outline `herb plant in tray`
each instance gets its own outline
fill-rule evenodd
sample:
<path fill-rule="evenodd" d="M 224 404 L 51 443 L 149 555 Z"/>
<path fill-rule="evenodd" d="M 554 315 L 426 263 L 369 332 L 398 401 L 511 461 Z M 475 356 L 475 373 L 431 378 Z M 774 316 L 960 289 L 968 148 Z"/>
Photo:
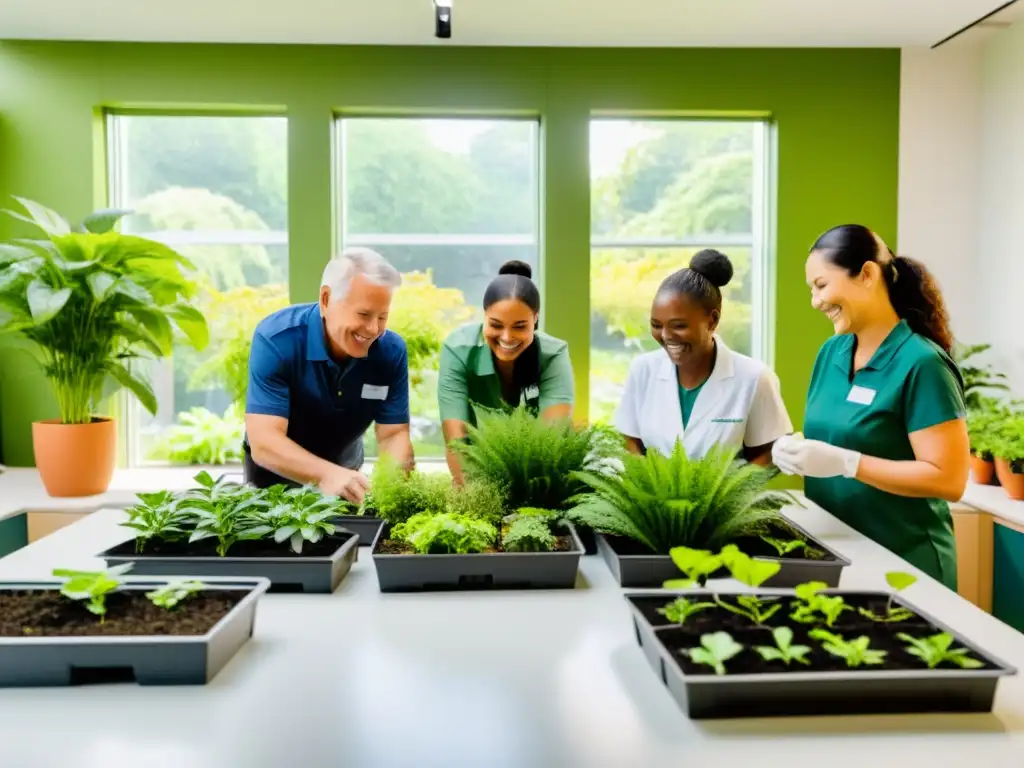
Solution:
<path fill-rule="evenodd" d="M 469 426 L 467 441 L 453 443 L 453 449 L 460 457 L 465 477 L 470 481 L 483 481 L 498 485 L 504 489 L 507 509 L 514 510 L 525 507 L 561 511 L 568 509 L 574 496 L 587 488 L 577 473 L 584 470 L 596 474 L 613 471 L 624 452 L 624 446 L 620 436 L 604 424 L 579 427 L 568 420 L 548 422 L 533 416 L 522 406 L 514 409 L 497 410 L 476 406 L 477 424 Z M 577 524 L 577 529 L 588 553 L 596 552 L 593 533 L 587 526 Z"/>
<path fill-rule="evenodd" d="M 295 589 L 313 592 L 333 592 L 356 559 L 358 539 L 352 532 L 337 530 L 332 520 L 346 503 L 337 498 L 324 496 L 315 487 L 288 488 L 282 485 L 261 489 L 212 478 L 204 471 L 194 477 L 199 486 L 176 494 L 168 491 L 139 494 L 139 503 L 127 509 L 127 519 L 121 524 L 135 531 L 135 538 L 100 554 L 109 563 L 136 562 L 135 573 L 151 575 L 212 576 L 267 576 L 276 590 Z"/>
<path fill-rule="evenodd" d="M 180 579 L 139 581 L 125 576 L 134 566 L 130 561 L 101 571 L 53 570 L 54 582 L 0 582 L 0 649 L 5 661 L 0 667 L 0 686 L 46 686 L 133 679 L 142 684 L 202 684 L 211 680 L 253 633 L 256 601 L 269 585 L 267 579 L 186 581 Z"/>
<path fill-rule="evenodd" d="M 373 556 L 381 591 L 515 587 L 573 587 L 582 548 L 571 526 L 554 511 L 525 507 L 510 511 L 504 487 L 480 478 L 468 478 L 463 486 L 454 486 L 448 474 L 415 472 L 394 474 L 373 472 L 371 490 L 377 513 L 384 523 L 374 545 Z"/>
<path fill-rule="evenodd" d="M 775 472 L 737 459 L 727 448 L 715 448 L 699 459 L 689 457 L 679 441 L 668 457 L 652 449 L 644 455 L 625 454 L 620 473 L 576 472 L 576 477 L 590 490 L 575 497 L 576 505 L 566 515 L 575 523 L 588 525 L 601 533 L 599 547 L 621 585 L 631 587 L 656 586 L 678 574 L 668 554 L 673 547 L 714 550 L 730 543 L 757 557 L 778 561 L 783 566 L 770 585 L 786 586 L 812 579 L 836 584 L 845 561 L 782 515 L 781 509 L 796 502 L 790 494 L 766 489 Z"/>
<path fill-rule="evenodd" d="M 990 710 L 998 678 L 1017 671 L 986 654 L 902 598 L 900 593 L 916 580 L 911 574 L 886 574 L 894 593 L 826 590 L 824 583 L 802 583 L 793 591 L 760 588 L 780 565 L 750 558 L 730 544 L 717 553 L 678 548 L 671 553 L 689 577 L 698 577 L 723 562 L 734 578 L 755 590 L 736 594 L 690 588 L 681 593 L 635 593 L 625 596 L 631 607 L 638 642 L 654 670 L 689 717 L 739 717 L 775 715 Z M 695 583 L 692 578 L 683 584 L 666 583 L 666 589 Z"/>

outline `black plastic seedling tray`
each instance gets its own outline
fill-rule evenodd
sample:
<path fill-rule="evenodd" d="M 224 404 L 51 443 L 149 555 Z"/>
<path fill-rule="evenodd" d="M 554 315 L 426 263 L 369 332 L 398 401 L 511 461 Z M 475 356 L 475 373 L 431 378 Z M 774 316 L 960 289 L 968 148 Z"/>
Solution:
<path fill-rule="evenodd" d="M 232 555 L 232 551 L 242 551 L 249 542 L 241 542 L 233 546 L 224 557 L 213 554 L 192 555 L 186 554 L 136 554 L 134 538 L 101 553 L 97 557 L 104 559 L 108 567 L 129 562 L 135 563 L 132 575 L 149 576 L 161 576 L 247 578 L 268 578 L 271 583 L 270 591 L 283 592 L 331 593 L 337 588 L 358 557 L 358 537 L 346 530 L 320 540 L 328 554 L 306 554 L 311 546 L 309 542 L 304 543 L 305 552 L 300 555 L 293 554 L 285 543 L 281 545 L 281 556 L 250 556 Z"/>
<path fill-rule="evenodd" d="M 203 580 L 209 591 L 243 592 L 244 596 L 204 635 L 50 635 L 0 638 L 0 687 L 47 687 L 93 683 L 134 681 L 142 685 L 202 685 L 211 681 L 253 634 L 258 599 L 271 585 L 267 579 L 238 579 L 234 580 Z M 61 585 L 54 581 L 2 581 L 0 592 L 34 590 L 57 591 Z M 126 579 L 119 592 L 150 591 L 168 582 L 164 580 L 142 580 Z"/>
<path fill-rule="evenodd" d="M 842 661 L 830 657 L 831 671 L 802 671 L 796 662 L 787 669 L 780 661 L 774 663 L 780 671 L 749 672 L 752 657 L 741 660 L 744 654 L 757 655 L 744 640 L 773 646 L 769 629 L 734 629 L 743 618 L 721 611 L 726 618 L 719 627 L 707 627 L 706 632 L 730 631 L 734 639 L 747 647 L 726 664 L 726 675 L 717 675 L 706 666 L 696 675 L 692 664 L 678 651 L 683 632 L 688 632 L 684 645 L 695 648 L 699 643 L 698 629 L 685 630 L 656 614 L 655 609 L 682 595 L 694 600 L 712 599 L 712 591 L 696 590 L 684 592 L 631 593 L 624 596 L 630 606 L 636 638 L 651 667 L 685 714 L 694 719 L 813 715 L 837 715 L 991 711 L 999 677 L 1017 674 L 1017 669 L 996 658 L 912 604 L 896 596 L 892 605 L 906 607 L 918 614 L 914 619 L 871 631 L 906 632 L 918 636 L 947 632 L 954 637 L 954 647 L 965 647 L 986 666 L 978 669 L 940 668 L 930 669 L 912 655 L 891 651 L 891 668 L 869 667 L 845 668 Z M 827 590 L 823 593 L 840 595 L 847 599 L 889 599 L 888 593 Z M 838 623 L 830 631 L 851 639 L 865 632 Z M 791 601 L 793 593 L 780 590 L 757 590 L 759 596 L 778 596 Z M 802 632 L 798 623 L 783 619 L 769 624 L 790 626 L 795 633 Z M 729 674 L 729 664 L 749 671 Z M 732 599 L 736 595 L 718 592 L 723 599 Z M 820 645 L 817 640 L 808 640 L 806 645 Z M 798 634 L 793 642 L 806 642 Z M 814 653 L 828 655 L 817 648 Z"/>
<path fill-rule="evenodd" d="M 368 515 L 340 515 L 330 519 L 330 522 L 337 527 L 358 535 L 358 546 L 368 546 L 372 545 L 383 522 L 380 518 Z"/>
<path fill-rule="evenodd" d="M 618 583 L 623 587 L 634 588 L 661 587 L 665 581 L 683 577 L 668 555 L 644 553 L 642 545 L 627 539 L 600 534 L 597 538 L 598 548 Z M 831 587 L 838 587 L 843 567 L 850 565 L 850 561 L 814 537 L 791 520 L 785 518 L 784 523 L 814 548 L 824 553 L 821 559 L 811 559 L 794 556 L 781 557 L 765 555 L 755 555 L 756 559 L 777 562 L 781 565 L 779 572 L 765 583 L 764 587 L 791 587 L 811 581 L 820 581 Z M 748 551 L 741 545 L 740 550 Z"/>
<path fill-rule="evenodd" d="M 496 589 L 574 589 L 583 547 L 573 526 L 568 524 L 561 534 L 570 536 L 572 543 L 571 550 L 535 553 L 525 552 L 509 552 L 454 554 L 392 554 L 379 552 L 380 544 L 388 538 L 390 526 L 382 526 L 374 543 L 372 553 L 381 592 L 445 590 Z"/>

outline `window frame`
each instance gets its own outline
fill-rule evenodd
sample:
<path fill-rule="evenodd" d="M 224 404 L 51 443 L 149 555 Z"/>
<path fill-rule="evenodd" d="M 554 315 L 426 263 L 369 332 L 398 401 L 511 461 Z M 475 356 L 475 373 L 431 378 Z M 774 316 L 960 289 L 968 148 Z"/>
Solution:
<path fill-rule="evenodd" d="M 128 118 L 227 118 L 250 119 L 275 118 L 284 120 L 287 140 L 288 122 L 286 111 L 282 108 L 227 109 L 186 107 L 179 109 L 151 109 L 143 107 L 110 107 L 101 109 L 106 177 L 106 198 L 111 208 L 131 208 L 126 196 L 128 191 Z M 290 230 L 169 230 L 139 233 L 123 228 L 125 234 L 137 234 L 171 247 L 232 245 L 237 246 L 290 246 Z M 119 393 L 114 407 L 121 423 L 120 434 L 124 463 L 129 468 L 146 468 L 176 466 L 171 462 L 147 459 L 142 452 L 141 422 L 145 417 L 141 404 L 134 398 Z M 170 378 L 173 388 L 173 355 L 155 362 L 157 372 L 152 383 Z M 228 469 L 240 467 L 241 462 L 222 465 Z"/>

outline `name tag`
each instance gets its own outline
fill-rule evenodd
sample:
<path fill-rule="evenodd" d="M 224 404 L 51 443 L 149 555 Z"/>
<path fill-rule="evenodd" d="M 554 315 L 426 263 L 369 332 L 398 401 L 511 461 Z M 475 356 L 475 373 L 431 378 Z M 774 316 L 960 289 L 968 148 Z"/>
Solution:
<path fill-rule="evenodd" d="M 539 387 L 536 385 L 530 385 L 523 390 L 522 394 L 523 400 L 531 400 L 539 398 Z"/>
<path fill-rule="evenodd" d="M 872 404 L 876 394 L 875 390 L 855 385 L 851 389 L 847 398 L 847 402 L 863 405 L 870 405 Z"/>
<path fill-rule="evenodd" d="M 384 386 L 365 384 L 362 391 L 362 399 L 379 400 L 385 400 L 388 394 L 389 388 L 388 386 Z"/>

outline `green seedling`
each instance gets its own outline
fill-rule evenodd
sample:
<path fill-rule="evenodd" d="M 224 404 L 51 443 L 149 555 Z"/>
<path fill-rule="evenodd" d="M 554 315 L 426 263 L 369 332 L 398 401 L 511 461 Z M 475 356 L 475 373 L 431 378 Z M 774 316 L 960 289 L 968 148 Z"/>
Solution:
<path fill-rule="evenodd" d="M 905 633 L 898 633 L 897 637 L 908 644 L 906 648 L 907 653 L 916 656 L 926 663 L 929 668 L 934 668 L 945 661 L 965 669 L 975 669 L 983 667 L 984 663 L 970 656 L 967 648 L 950 649 L 954 638 L 949 633 L 941 633 L 923 638 L 915 638 Z"/>
<path fill-rule="evenodd" d="M 832 627 L 843 611 L 852 610 L 840 596 L 828 596 L 820 594 L 821 590 L 825 589 L 829 586 L 825 582 L 814 581 L 795 586 L 796 601 L 791 604 L 793 611 L 790 616 L 793 620 L 803 623 L 815 623 L 823 618 L 827 626 Z"/>
<path fill-rule="evenodd" d="M 783 661 L 787 666 L 794 662 L 805 664 L 810 663 L 806 656 L 812 649 L 808 646 L 792 644 L 793 632 L 789 627 L 776 627 L 772 633 L 776 646 L 757 646 L 753 648 L 766 661 Z"/>
<path fill-rule="evenodd" d="M 100 616 L 100 623 L 103 623 L 106 612 L 106 596 L 117 589 L 122 583 L 120 577 L 133 567 L 135 563 L 125 563 L 102 571 L 81 571 L 65 569 L 56 569 L 51 572 L 54 577 L 69 579 L 62 585 L 61 594 L 73 600 L 87 600 L 85 607 L 94 614 Z"/>
<path fill-rule="evenodd" d="M 152 539 L 171 541 L 185 537 L 189 515 L 181 510 L 181 501 L 170 491 L 137 494 L 141 502 L 125 510 L 129 518 L 120 525 L 136 530 L 135 547 L 137 553 L 141 553 L 146 543 Z"/>
<path fill-rule="evenodd" d="M 723 563 L 721 558 L 706 550 L 699 550 L 686 547 L 674 547 L 668 552 L 674 564 L 686 575 L 687 579 L 677 579 L 669 580 L 663 583 L 663 589 L 682 589 L 694 587 L 700 584 L 721 567 Z"/>
<path fill-rule="evenodd" d="M 718 556 L 729 570 L 733 578 L 751 587 L 759 587 L 766 581 L 777 574 L 781 568 L 781 564 L 777 562 L 756 560 L 743 553 L 734 544 L 724 546 Z"/>
<path fill-rule="evenodd" d="M 146 597 L 156 606 L 170 610 L 183 601 L 204 589 L 204 585 L 197 581 L 177 581 L 165 585 L 153 591 L 146 593 Z"/>
<path fill-rule="evenodd" d="M 304 542 L 317 543 L 325 536 L 335 534 L 336 528 L 330 521 L 336 514 L 333 503 L 328 499 L 322 498 L 306 507 L 296 504 L 286 503 L 278 505 L 254 518 L 255 525 L 247 529 L 246 534 L 272 535 L 275 542 L 279 544 L 288 541 L 293 552 L 301 554 Z"/>
<path fill-rule="evenodd" d="M 904 572 L 887 572 L 886 581 L 894 591 L 889 597 L 885 615 L 878 615 L 865 608 L 858 609 L 859 613 L 875 622 L 884 623 L 891 623 L 908 620 L 915 616 L 913 611 L 903 606 L 893 608 L 893 601 L 896 593 L 902 591 L 916 582 L 918 577 Z"/>
<path fill-rule="evenodd" d="M 695 663 L 711 666 L 717 675 L 726 675 L 725 663 L 743 650 L 743 646 L 738 643 L 727 632 L 717 632 L 712 634 L 701 635 L 701 647 L 685 651 Z"/>
<path fill-rule="evenodd" d="M 549 520 L 546 516 L 534 515 L 526 515 L 521 511 L 508 524 L 502 538 L 502 548 L 508 552 L 547 552 L 554 549 L 556 542 L 556 537 L 552 534 Z"/>
<path fill-rule="evenodd" d="M 798 549 L 806 549 L 808 545 L 805 541 L 798 539 L 788 540 L 784 540 L 767 536 L 761 536 L 761 540 L 770 545 L 775 549 L 780 557 L 786 556 L 785 555 Z"/>
<path fill-rule="evenodd" d="M 777 598 L 762 599 L 754 595 L 737 595 L 735 605 L 729 603 L 716 596 L 715 598 L 717 605 L 729 611 L 748 618 L 756 625 L 763 625 L 782 608 L 782 603 L 776 602 Z"/>
<path fill-rule="evenodd" d="M 815 629 L 808 632 L 811 638 L 821 641 L 823 649 L 829 653 L 845 660 L 848 667 L 852 668 L 864 665 L 878 665 L 883 663 L 887 652 L 882 650 L 874 650 L 869 648 L 870 639 L 866 636 L 861 636 L 849 641 L 840 636 L 822 629 Z"/>
<path fill-rule="evenodd" d="M 708 602 L 700 602 L 691 600 L 685 597 L 680 597 L 661 608 L 657 609 L 657 612 L 673 623 L 684 625 L 687 620 L 690 616 L 708 608 L 714 607 L 716 603 Z"/>

